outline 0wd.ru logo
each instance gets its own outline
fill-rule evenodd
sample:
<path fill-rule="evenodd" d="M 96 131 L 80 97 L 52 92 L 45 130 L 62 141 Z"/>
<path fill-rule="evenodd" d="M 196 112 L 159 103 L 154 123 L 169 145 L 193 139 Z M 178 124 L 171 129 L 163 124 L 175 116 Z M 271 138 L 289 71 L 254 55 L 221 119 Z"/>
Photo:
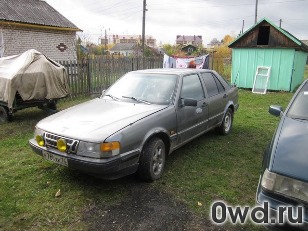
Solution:
<path fill-rule="evenodd" d="M 293 224 L 303 224 L 304 220 L 304 209 L 300 206 L 296 207 L 286 206 L 279 206 L 275 217 L 271 216 L 270 211 L 270 207 L 268 202 L 264 202 L 263 206 L 249 207 L 251 206 L 236 206 L 234 207 L 226 205 L 223 201 L 215 201 L 211 206 L 211 212 L 210 217 L 212 221 L 217 224 L 224 224 L 227 220 L 234 224 L 238 223 L 242 224 L 246 223 L 248 217 L 253 223 L 258 224 L 282 224 L 286 223 Z"/>

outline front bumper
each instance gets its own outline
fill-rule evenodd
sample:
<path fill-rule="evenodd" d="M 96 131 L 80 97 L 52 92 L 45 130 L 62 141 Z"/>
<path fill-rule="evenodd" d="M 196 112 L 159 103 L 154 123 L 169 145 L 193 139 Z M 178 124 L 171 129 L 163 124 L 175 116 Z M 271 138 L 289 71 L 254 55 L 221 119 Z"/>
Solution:
<path fill-rule="evenodd" d="M 119 155 L 114 157 L 103 159 L 92 158 L 79 156 L 74 154 L 69 154 L 61 152 L 55 149 L 38 146 L 35 140 L 31 139 L 29 143 L 33 151 L 37 154 L 43 157 L 43 152 L 51 153 L 52 154 L 67 159 L 68 167 L 76 169 L 88 174 L 99 177 L 103 179 L 117 179 L 127 175 L 132 174 L 138 170 L 140 152 L 137 150 Z"/>
<path fill-rule="evenodd" d="M 271 222 L 271 219 L 269 224 L 265 224 L 271 229 L 274 230 L 301 230 L 308 231 L 308 212 L 307 205 L 305 206 L 299 204 L 292 200 L 262 190 L 261 186 L 259 184 L 256 196 L 256 200 L 259 205 L 263 205 L 265 203 L 263 202 L 268 202 L 270 206 L 269 210 L 270 216 L 272 218 L 276 220 L 276 224 L 275 222 Z M 279 216 L 279 207 L 296 207 L 299 206 L 303 206 L 303 223 L 301 224 L 292 224 L 290 223 L 278 224 L 277 220 Z M 297 214 L 293 214 L 294 217 L 297 217 Z"/>

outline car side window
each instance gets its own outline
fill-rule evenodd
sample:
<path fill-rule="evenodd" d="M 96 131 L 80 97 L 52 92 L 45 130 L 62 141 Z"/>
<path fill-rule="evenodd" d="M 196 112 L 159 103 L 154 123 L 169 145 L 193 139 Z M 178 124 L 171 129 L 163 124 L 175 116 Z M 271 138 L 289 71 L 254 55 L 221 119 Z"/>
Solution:
<path fill-rule="evenodd" d="M 192 74 L 194 75 L 185 76 L 183 79 L 183 83 L 181 93 L 181 98 L 188 98 L 192 99 L 201 100 L 204 98 L 204 92 L 202 87 L 201 82 L 198 75 L 196 74 Z"/>
<path fill-rule="evenodd" d="M 219 91 L 215 80 L 213 75 L 210 73 L 202 73 L 202 77 L 205 83 L 205 85 L 207 92 L 209 96 L 210 97 L 214 96 L 220 93 L 219 92 Z"/>
<path fill-rule="evenodd" d="M 214 79 L 217 85 L 219 92 L 220 93 L 221 93 L 225 92 L 225 88 L 224 87 L 220 81 L 215 75 L 214 78 Z"/>

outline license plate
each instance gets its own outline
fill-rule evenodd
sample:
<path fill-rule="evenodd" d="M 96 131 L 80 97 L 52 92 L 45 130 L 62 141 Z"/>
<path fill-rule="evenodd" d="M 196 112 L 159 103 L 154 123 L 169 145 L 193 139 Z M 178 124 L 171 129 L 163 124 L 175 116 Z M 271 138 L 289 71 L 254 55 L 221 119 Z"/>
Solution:
<path fill-rule="evenodd" d="M 43 152 L 43 157 L 48 160 L 53 162 L 59 164 L 59 165 L 68 166 L 68 162 L 66 158 L 58 156 L 48 152 L 44 151 Z"/>

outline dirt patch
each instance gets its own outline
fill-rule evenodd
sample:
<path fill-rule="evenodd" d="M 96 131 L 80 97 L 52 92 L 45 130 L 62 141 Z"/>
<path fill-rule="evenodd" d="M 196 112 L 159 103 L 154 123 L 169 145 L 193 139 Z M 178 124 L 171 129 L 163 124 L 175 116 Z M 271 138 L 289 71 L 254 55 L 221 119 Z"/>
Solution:
<path fill-rule="evenodd" d="M 212 224 L 209 220 L 199 217 L 192 213 L 187 206 L 183 202 L 176 200 L 170 195 L 155 188 L 149 184 L 133 185 L 128 196 L 118 204 L 109 207 L 102 204 L 97 204 L 85 212 L 83 216 L 83 220 L 88 226 L 89 230 L 108 230 L 112 231 L 119 230 L 128 230 L 141 231 L 145 230 L 149 231 L 174 230 L 226 230 L 231 230 L 225 227 Z"/>

